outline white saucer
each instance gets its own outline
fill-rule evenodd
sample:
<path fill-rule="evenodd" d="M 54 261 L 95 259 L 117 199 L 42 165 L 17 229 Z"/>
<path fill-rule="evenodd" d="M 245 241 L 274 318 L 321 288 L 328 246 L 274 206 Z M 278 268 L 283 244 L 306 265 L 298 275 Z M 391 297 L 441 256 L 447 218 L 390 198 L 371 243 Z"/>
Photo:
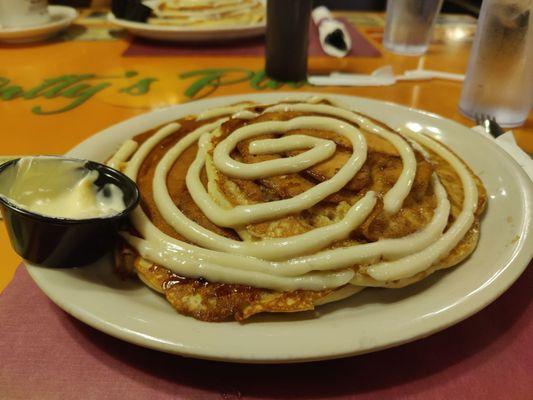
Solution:
<path fill-rule="evenodd" d="M 68 27 L 78 16 L 78 12 L 74 8 L 66 6 L 48 6 L 48 10 L 51 17 L 50 21 L 41 25 L 18 28 L 0 28 L 0 42 L 9 43 L 27 43 L 41 41 L 50 38 Z"/>

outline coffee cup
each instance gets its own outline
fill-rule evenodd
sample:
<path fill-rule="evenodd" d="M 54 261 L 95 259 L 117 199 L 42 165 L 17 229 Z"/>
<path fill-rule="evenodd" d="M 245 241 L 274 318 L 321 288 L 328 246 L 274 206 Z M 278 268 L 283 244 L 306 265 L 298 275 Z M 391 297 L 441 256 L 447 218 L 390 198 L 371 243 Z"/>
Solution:
<path fill-rule="evenodd" d="M 0 0 L 0 28 L 22 28 L 41 25 L 50 21 L 50 15 L 48 12 L 48 0 Z"/>

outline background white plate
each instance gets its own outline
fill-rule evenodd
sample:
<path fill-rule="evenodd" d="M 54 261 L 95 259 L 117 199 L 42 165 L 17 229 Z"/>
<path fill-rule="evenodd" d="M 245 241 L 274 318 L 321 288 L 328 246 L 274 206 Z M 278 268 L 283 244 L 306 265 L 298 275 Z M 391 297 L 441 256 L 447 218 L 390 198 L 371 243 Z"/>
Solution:
<path fill-rule="evenodd" d="M 153 25 L 146 23 L 129 21 L 117 18 L 110 12 L 107 17 L 109 22 L 126 30 L 135 35 L 146 38 L 165 41 L 186 42 L 223 41 L 255 37 L 264 34 L 266 27 L 266 23 L 244 26 L 201 28 L 186 28 L 173 26 L 159 25 Z"/>
<path fill-rule="evenodd" d="M 71 25 L 74 20 L 78 17 L 78 13 L 75 8 L 64 6 L 48 6 L 48 10 L 51 17 L 50 21 L 44 24 L 35 26 L 20 28 L 0 28 L 0 42 L 11 43 L 27 43 L 45 40 L 57 34 Z"/>
<path fill-rule="evenodd" d="M 135 281 L 122 282 L 113 273 L 109 259 L 81 269 L 48 269 L 28 264 L 28 270 L 37 284 L 58 306 L 82 321 L 108 334 L 139 345 L 159 350 L 193 357 L 243 362 L 290 362 L 325 359 L 359 354 L 397 345 L 430 335 L 470 316 L 495 299 L 517 279 L 531 259 L 533 251 L 531 228 L 532 216 L 532 183 L 516 163 L 502 150 L 490 140 L 461 125 L 438 116 L 379 101 L 346 96 L 330 96 L 342 100 L 355 108 L 395 127 L 408 126 L 415 129 L 424 127 L 430 134 L 453 148 L 483 180 L 488 192 L 488 207 L 482 221 L 480 242 L 474 254 L 458 267 L 434 274 L 424 281 L 403 289 L 367 289 L 347 300 L 320 307 L 316 311 L 296 314 L 261 315 L 244 324 L 232 323 L 206 323 L 177 314 L 162 296 Z M 294 93 L 243 95 L 205 100 L 154 111 L 131 119 L 109 128 L 78 145 L 68 155 L 100 161 L 106 159 L 125 139 L 166 122 L 213 107 L 249 99 L 260 102 L 277 101 L 289 96 L 296 97 Z"/>

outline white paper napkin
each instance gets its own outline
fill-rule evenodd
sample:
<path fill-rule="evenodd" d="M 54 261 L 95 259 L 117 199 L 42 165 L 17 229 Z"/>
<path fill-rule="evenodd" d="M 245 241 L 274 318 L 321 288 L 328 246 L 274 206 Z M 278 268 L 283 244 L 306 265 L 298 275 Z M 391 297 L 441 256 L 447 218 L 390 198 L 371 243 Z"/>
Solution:
<path fill-rule="evenodd" d="M 334 57 L 341 58 L 347 55 L 351 48 L 352 44 L 350 35 L 342 22 L 333 18 L 328 8 L 324 6 L 316 7 L 312 12 L 312 16 L 313 22 L 318 26 L 320 44 L 325 53 Z M 326 37 L 338 30 L 342 33 L 343 40 L 346 45 L 346 49 L 340 49 L 326 42 Z"/>
<path fill-rule="evenodd" d="M 502 135 L 497 138 L 494 138 L 489 134 L 480 126 L 476 126 L 472 128 L 472 130 L 492 140 L 507 152 L 525 171 L 533 182 L 533 161 L 530 156 L 526 153 L 517 145 L 512 131 L 509 131 Z"/>
<path fill-rule="evenodd" d="M 312 75 L 308 76 L 309 83 L 319 86 L 388 86 L 393 85 L 399 81 L 421 81 L 435 79 L 458 81 L 464 81 L 464 75 L 442 71 L 421 69 L 409 70 L 399 75 L 395 75 L 391 65 L 386 65 L 375 70 L 370 74 L 355 74 L 349 73 L 333 72 L 328 75 Z"/>

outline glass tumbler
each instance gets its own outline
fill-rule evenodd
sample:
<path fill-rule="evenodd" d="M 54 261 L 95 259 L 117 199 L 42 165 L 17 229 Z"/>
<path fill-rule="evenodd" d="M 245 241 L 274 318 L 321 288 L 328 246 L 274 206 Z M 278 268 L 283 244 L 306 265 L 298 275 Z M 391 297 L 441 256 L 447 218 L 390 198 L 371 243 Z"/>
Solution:
<path fill-rule="evenodd" d="M 443 0 L 387 0 L 386 23 L 383 41 L 384 47 L 391 52 L 406 55 L 419 55 L 423 54 L 427 51 L 436 18 L 442 6 Z"/>
<path fill-rule="evenodd" d="M 533 97 L 533 17 L 532 12 L 533 0 L 484 0 L 482 6 L 473 47 L 471 52 L 466 76 L 463 85 L 459 108 L 464 115 L 472 119 L 484 115 L 492 116 L 501 126 L 510 127 L 522 125 L 529 113 Z"/>

